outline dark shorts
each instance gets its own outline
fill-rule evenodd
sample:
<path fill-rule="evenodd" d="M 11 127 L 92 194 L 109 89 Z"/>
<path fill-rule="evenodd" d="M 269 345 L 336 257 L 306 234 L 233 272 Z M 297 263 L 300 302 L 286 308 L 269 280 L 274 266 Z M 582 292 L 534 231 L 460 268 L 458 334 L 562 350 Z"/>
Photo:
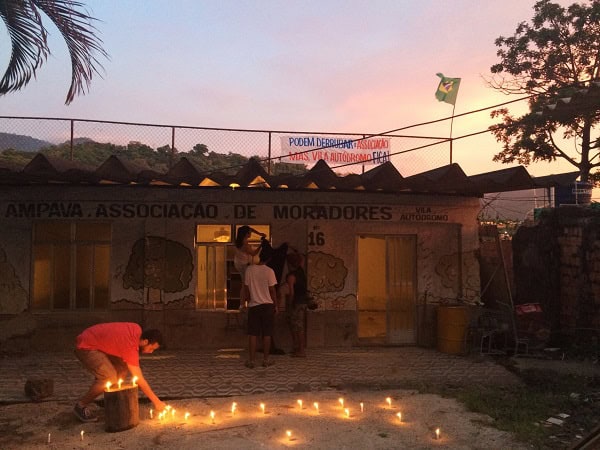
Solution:
<path fill-rule="evenodd" d="M 124 379 L 128 373 L 128 368 L 126 363 L 121 358 L 111 355 L 106 354 L 100 351 L 94 350 L 85 350 L 75 349 L 75 355 L 89 372 L 93 374 L 97 382 L 104 384 L 107 381 L 111 381 L 111 383 L 116 384 L 119 378 Z"/>
<path fill-rule="evenodd" d="M 270 304 L 263 304 L 251 307 L 248 308 L 248 319 L 247 334 L 253 336 L 273 336 L 275 310 L 274 306 L 271 302 Z"/>

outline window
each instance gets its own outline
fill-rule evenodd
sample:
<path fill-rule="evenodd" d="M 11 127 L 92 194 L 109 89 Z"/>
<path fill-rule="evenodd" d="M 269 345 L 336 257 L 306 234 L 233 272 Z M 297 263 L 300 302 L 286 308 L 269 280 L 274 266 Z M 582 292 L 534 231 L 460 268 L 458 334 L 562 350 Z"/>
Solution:
<path fill-rule="evenodd" d="M 69 222 L 39 222 L 34 225 L 33 266 L 33 309 L 40 310 L 96 310 L 107 309 L 109 304 L 110 252 L 111 224 L 101 223 Z"/>
<path fill-rule="evenodd" d="M 241 225 L 232 226 L 228 224 L 197 225 L 196 232 L 197 274 L 197 283 L 196 305 L 198 309 L 209 310 L 238 310 L 240 303 L 240 296 L 242 285 L 241 275 L 236 270 L 233 263 L 235 252 L 235 234 L 232 234 L 232 229 L 236 231 Z M 266 234 L 267 239 L 270 235 L 270 225 L 250 225 L 258 232 Z M 250 241 L 257 245 L 261 237 L 253 234 Z"/>

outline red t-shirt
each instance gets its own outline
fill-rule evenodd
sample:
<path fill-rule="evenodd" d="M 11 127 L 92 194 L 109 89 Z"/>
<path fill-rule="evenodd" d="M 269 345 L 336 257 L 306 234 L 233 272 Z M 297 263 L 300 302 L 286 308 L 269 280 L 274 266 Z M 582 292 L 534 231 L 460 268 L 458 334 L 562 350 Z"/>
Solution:
<path fill-rule="evenodd" d="M 119 322 L 103 323 L 92 326 L 83 331 L 76 339 L 76 348 L 83 350 L 98 350 L 110 355 L 116 356 L 121 358 L 127 363 L 139 367 L 139 344 L 142 332 L 141 328 L 137 323 Z"/>

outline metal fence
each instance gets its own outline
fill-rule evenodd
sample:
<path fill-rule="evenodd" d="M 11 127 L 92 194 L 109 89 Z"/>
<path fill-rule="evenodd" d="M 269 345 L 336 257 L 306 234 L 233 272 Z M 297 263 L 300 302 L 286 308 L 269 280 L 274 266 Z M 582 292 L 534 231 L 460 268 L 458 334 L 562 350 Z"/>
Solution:
<path fill-rule="evenodd" d="M 155 149 L 166 147 L 176 150 L 178 154 L 183 155 L 199 144 L 205 145 L 209 152 L 224 154 L 234 153 L 247 157 L 257 157 L 266 162 L 272 161 L 279 162 L 282 155 L 282 139 L 291 136 L 297 137 L 318 135 L 353 140 L 362 139 L 373 135 L 357 133 L 335 133 L 230 129 L 167 125 L 61 118 L 0 116 L 0 133 L 4 133 L 25 136 L 54 145 L 65 144 L 70 145 L 72 159 L 75 146 L 85 138 L 100 143 L 108 143 L 125 147 L 132 143 L 140 143 Z M 446 138 L 427 136 L 416 136 L 393 134 L 384 134 L 390 141 L 391 160 L 403 176 L 408 176 L 448 164 L 450 160 L 449 145 Z M 345 164 L 329 163 L 330 167 L 340 173 L 359 173 L 372 167 L 361 163 Z M 10 147 L 9 140 L 0 135 L 0 153 Z M 316 161 L 304 162 L 310 168 Z"/>

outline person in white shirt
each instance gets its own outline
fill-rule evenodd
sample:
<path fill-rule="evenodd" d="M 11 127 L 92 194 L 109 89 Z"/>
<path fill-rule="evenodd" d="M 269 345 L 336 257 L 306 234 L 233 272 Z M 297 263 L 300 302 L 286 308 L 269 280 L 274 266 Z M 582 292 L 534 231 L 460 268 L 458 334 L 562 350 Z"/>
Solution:
<path fill-rule="evenodd" d="M 255 368 L 255 356 L 258 336 L 263 336 L 263 368 L 273 364 L 269 359 L 271 340 L 273 334 L 275 313 L 277 312 L 276 286 L 277 280 L 274 271 L 266 265 L 272 254 L 271 246 L 264 246 L 260 251 L 258 264 L 248 266 L 245 273 L 244 288 L 249 299 L 248 308 L 248 316 L 249 358 L 244 365 L 249 368 Z"/>

